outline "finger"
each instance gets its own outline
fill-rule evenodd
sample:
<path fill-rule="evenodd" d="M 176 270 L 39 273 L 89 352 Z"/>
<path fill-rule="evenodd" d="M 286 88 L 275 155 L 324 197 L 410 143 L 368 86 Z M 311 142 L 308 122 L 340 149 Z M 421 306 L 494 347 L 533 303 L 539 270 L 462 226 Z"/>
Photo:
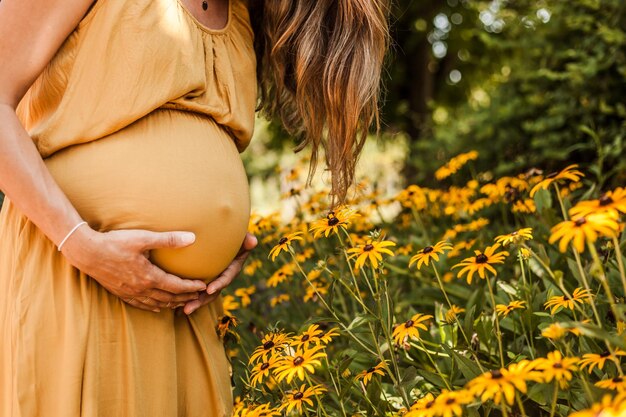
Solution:
<path fill-rule="evenodd" d="M 203 291 L 206 289 L 206 285 L 202 280 L 183 279 L 174 275 L 165 272 L 152 264 L 150 269 L 150 273 L 153 284 L 153 288 L 159 289 L 174 294 L 183 294 L 193 292 Z"/>
<path fill-rule="evenodd" d="M 152 289 L 151 297 L 160 302 L 170 303 L 169 307 L 174 304 L 186 303 L 187 302 L 198 299 L 199 295 L 198 291 L 191 292 L 180 294 L 173 294 L 169 292 L 158 289 Z"/>
<path fill-rule="evenodd" d="M 156 307 L 145 304 L 136 299 L 127 299 L 129 300 L 124 300 L 125 302 L 134 307 L 147 311 L 156 312 L 160 312 L 160 309 Z"/>
<path fill-rule="evenodd" d="M 258 240 L 254 235 L 249 232 L 247 232 L 243 242 L 242 247 L 245 250 L 249 251 L 253 249 L 257 246 L 258 242 Z"/>
<path fill-rule="evenodd" d="M 226 269 L 215 279 L 208 285 L 206 291 L 208 294 L 212 294 L 228 286 L 239 273 L 241 270 L 245 261 L 251 252 L 245 251 L 236 257 Z"/>
<path fill-rule="evenodd" d="M 191 232 L 161 232 L 141 231 L 141 249 L 144 250 L 159 248 L 180 248 L 188 246 L 195 241 L 195 234 Z"/>
<path fill-rule="evenodd" d="M 205 292 L 200 294 L 200 296 L 198 300 L 191 301 L 185 304 L 184 311 L 187 315 L 191 314 L 199 308 L 203 306 L 208 304 L 216 299 L 220 295 L 217 293 L 210 295 Z"/>

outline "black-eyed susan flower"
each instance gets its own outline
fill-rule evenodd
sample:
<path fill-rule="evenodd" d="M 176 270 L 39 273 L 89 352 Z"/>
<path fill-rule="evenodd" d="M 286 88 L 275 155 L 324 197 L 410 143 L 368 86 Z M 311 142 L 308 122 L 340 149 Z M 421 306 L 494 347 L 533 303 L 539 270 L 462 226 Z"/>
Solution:
<path fill-rule="evenodd" d="M 368 383 L 376 373 L 379 375 L 384 376 L 385 372 L 386 364 L 385 362 L 381 362 L 376 365 L 365 370 L 364 370 L 355 376 L 355 380 L 361 380 L 364 386 L 367 386 Z"/>
<path fill-rule="evenodd" d="M 304 380 L 307 373 L 313 374 L 315 371 L 315 367 L 321 365 L 320 358 L 326 357 L 326 353 L 322 351 L 325 347 L 322 345 L 315 345 L 304 349 L 297 349 L 286 355 L 281 357 L 280 358 L 275 370 L 275 376 L 278 382 L 285 380 L 289 384 L 294 377 L 297 377 L 301 380 Z"/>
<path fill-rule="evenodd" d="M 319 281 L 313 281 L 311 284 L 306 286 L 305 293 L 303 297 L 303 301 L 306 302 L 312 301 L 314 302 L 318 300 L 318 297 L 326 295 L 328 292 L 329 287 L 327 283 Z"/>
<path fill-rule="evenodd" d="M 619 187 L 614 190 L 604 193 L 597 200 L 581 201 L 569 210 L 569 214 L 574 217 L 583 217 L 590 214 L 599 213 L 610 210 L 615 210 L 626 214 L 626 188 Z"/>
<path fill-rule="evenodd" d="M 380 241 L 375 241 L 371 239 L 368 239 L 365 244 L 361 244 L 356 247 L 347 249 L 347 252 L 352 254 L 348 257 L 351 259 L 356 257 L 355 268 L 360 269 L 364 265 L 366 261 L 369 261 L 373 268 L 378 268 L 379 264 L 382 260 L 382 253 L 390 256 L 394 256 L 394 254 L 388 247 L 396 245 L 396 242 L 384 240 Z"/>
<path fill-rule="evenodd" d="M 411 405 L 410 410 L 403 417 L 433 417 L 435 414 L 435 396 L 431 393 L 429 393 L 417 400 Z"/>
<path fill-rule="evenodd" d="M 542 330 L 541 335 L 546 338 L 556 341 L 562 339 L 568 333 L 568 329 L 564 327 L 558 323 L 553 323 L 546 327 Z"/>
<path fill-rule="evenodd" d="M 626 392 L 626 380 L 620 376 L 615 376 L 617 377 L 602 380 L 595 383 L 594 385 L 600 388 L 613 390 L 622 392 Z"/>
<path fill-rule="evenodd" d="M 392 336 L 397 345 L 402 345 L 408 339 L 420 339 L 419 330 L 428 330 L 424 322 L 433 317 L 432 315 L 426 315 L 419 313 L 417 313 L 404 323 L 397 325 L 393 330 Z"/>
<path fill-rule="evenodd" d="M 339 233 L 340 229 L 346 229 L 352 219 L 360 215 L 356 212 L 357 211 L 346 206 L 342 206 L 341 208 L 331 211 L 322 219 L 316 220 L 309 229 L 310 232 L 314 232 L 313 238 L 317 238 L 323 234 L 326 238 L 332 233 Z"/>
<path fill-rule="evenodd" d="M 256 364 L 251 371 L 251 377 L 250 382 L 253 387 L 263 382 L 269 378 L 278 361 L 278 357 L 269 357 L 266 361 L 262 361 Z"/>
<path fill-rule="evenodd" d="M 463 308 L 460 308 L 460 307 L 456 305 L 452 305 L 448 310 L 445 315 L 444 319 L 446 323 L 451 324 L 455 322 L 457 318 L 461 313 L 467 311 Z"/>
<path fill-rule="evenodd" d="M 282 237 L 279 241 L 270 251 L 268 257 L 270 257 L 273 262 L 281 251 L 288 251 L 291 246 L 291 242 L 298 240 L 304 240 L 302 236 L 303 232 L 293 232 L 295 233 L 288 234 Z"/>
<path fill-rule="evenodd" d="M 577 371 L 578 369 L 577 365 L 580 359 L 576 357 L 563 357 L 559 351 L 549 352 L 546 358 L 538 358 L 534 360 L 534 366 L 536 370 L 540 371 L 540 377 L 545 382 L 550 382 L 553 380 L 557 380 L 561 389 L 566 388 L 568 383 L 573 377 L 572 372 Z"/>
<path fill-rule="evenodd" d="M 575 250 L 580 253 L 584 252 L 586 242 L 591 243 L 595 242 L 599 236 L 613 237 L 616 236 L 619 229 L 618 219 L 618 215 L 616 211 L 608 211 L 581 217 L 577 217 L 570 220 L 563 221 L 552 227 L 549 242 L 551 244 L 559 240 L 559 249 L 562 253 L 566 252 L 571 241 Z"/>
<path fill-rule="evenodd" d="M 251 304 L 251 300 L 250 296 L 256 292 L 256 287 L 257 286 L 253 285 L 252 286 L 240 288 L 236 289 L 234 293 L 236 296 L 240 297 L 242 307 L 246 307 Z"/>
<path fill-rule="evenodd" d="M 601 401 L 593 404 L 590 408 L 575 412 L 569 415 L 569 417 L 623 417 L 626 413 L 626 392 L 622 391 L 615 396 L 607 394 L 603 396 Z"/>
<path fill-rule="evenodd" d="M 475 249 L 475 256 L 467 258 L 452 267 L 452 268 L 463 267 L 457 274 L 459 278 L 467 272 L 467 281 L 469 285 L 471 283 L 473 275 L 477 272 L 480 278 L 486 278 L 486 271 L 490 272 L 494 275 L 498 275 L 496 271 L 492 266 L 492 264 L 500 264 L 504 262 L 504 258 L 510 254 L 507 251 L 495 252 L 501 245 L 497 243 L 489 247 L 483 252 Z"/>
<path fill-rule="evenodd" d="M 526 302 L 522 300 L 515 300 L 507 304 L 497 304 L 495 308 L 498 316 L 502 316 L 505 317 L 509 315 L 513 311 L 516 309 L 525 309 Z"/>
<path fill-rule="evenodd" d="M 571 298 L 564 296 L 554 296 L 549 299 L 544 305 L 545 309 L 551 308 L 551 314 L 553 315 L 557 313 L 560 309 L 565 308 L 573 311 L 577 303 L 582 305 L 586 302 L 590 302 L 593 296 L 590 291 L 579 287 L 575 289 L 573 293 Z"/>
<path fill-rule="evenodd" d="M 282 352 L 290 341 L 290 337 L 288 334 L 281 332 L 270 332 L 262 338 L 261 345 L 257 347 L 250 357 L 249 362 L 251 364 L 257 360 L 266 361 L 269 357 L 278 352 Z"/>
<path fill-rule="evenodd" d="M 295 347 L 299 347 L 306 348 L 310 345 L 324 344 L 328 344 L 332 339 L 334 337 L 339 335 L 337 328 L 333 328 L 326 332 L 320 328 L 319 324 L 312 324 L 304 331 L 300 335 L 294 336 L 291 345 Z"/>
<path fill-rule="evenodd" d="M 416 210 L 420 211 L 426 208 L 428 201 L 427 194 L 425 189 L 414 184 L 412 184 L 398 194 L 395 199 L 403 205 L 402 206 L 415 208 Z M 412 216 L 408 215 L 409 223 L 413 221 Z"/>
<path fill-rule="evenodd" d="M 622 356 L 626 355 L 626 351 L 616 348 L 613 355 L 608 351 L 603 352 L 599 354 L 595 353 L 588 353 L 583 355 L 579 363 L 581 370 L 588 366 L 588 372 L 591 373 L 595 367 L 602 369 L 606 361 L 609 360 L 613 361 L 619 367 L 619 360 L 616 356 Z"/>
<path fill-rule="evenodd" d="M 498 369 L 486 372 L 471 380 L 467 383 L 467 388 L 471 394 L 479 397 L 481 401 L 493 400 L 496 404 L 500 405 L 505 401 L 511 406 L 515 399 L 515 391 L 517 390 L 523 393 L 527 393 L 527 381 L 534 381 L 538 380 L 538 373 L 533 370 L 533 366 L 531 362 L 527 360 L 523 360 L 519 362 L 512 364 L 507 368 Z"/>
<path fill-rule="evenodd" d="M 280 294 L 276 296 L 275 296 L 270 299 L 270 303 L 271 307 L 274 307 L 278 305 L 289 301 L 290 299 L 290 295 L 288 294 Z"/>
<path fill-rule="evenodd" d="M 530 199 L 524 199 L 522 200 L 516 200 L 511 207 L 511 211 L 514 213 L 536 213 L 536 206 L 534 200 Z"/>
<path fill-rule="evenodd" d="M 447 251 L 453 248 L 451 244 L 445 241 L 441 241 L 432 246 L 427 246 L 420 250 L 413 256 L 410 258 L 409 265 L 410 268 L 417 261 L 417 270 L 421 269 L 422 263 L 428 267 L 430 260 L 439 261 L 439 254 L 443 254 Z"/>
<path fill-rule="evenodd" d="M 447 417 L 458 416 L 463 416 L 463 406 L 464 406 L 470 403 L 474 400 L 474 396 L 469 391 L 465 390 L 449 391 L 444 389 L 437 397 L 433 406 L 436 415 Z"/>
<path fill-rule="evenodd" d="M 229 294 L 223 296 L 222 299 L 223 313 L 226 315 L 233 315 L 234 310 L 238 309 L 240 306 L 239 302 L 236 301 L 235 297 Z"/>
<path fill-rule="evenodd" d="M 226 315 L 222 315 L 218 320 L 217 329 L 218 337 L 223 338 L 227 333 L 232 331 L 232 329 L 238 325 L 238 321 L 235 316 Z"/>
<path fill-rule="evenodd" d="M 285 410 L 288 415 L 292 410 L 296 410 L 302 415 L 305 404 L 309 406 L 313 406 L 313 398 L 322 394 L 326 389 L 319 385 L 308 387 L 303 383 L 298 390 L 294 390 L 287 392 L 283 403 L 279 408 L 281 410 Z"/>
<path fill-rule="evenodd" d="M 524 241 L 533 239 L 532 232 L 532 228 L 522 228 L 512 232 L 508 234 L 497 236 L 495 239 L 496 242 L 501 244 L 504 247 L 510 244 L 519 244 Z"/>
<path fill-rule="evenodd" d="M 536 192 L 540 189 L 547 189 L 552 183 L 559 182 L 567 180 L 574 182 L 578 182 L 584 175 L 583 173 L 575 169 L 579 166 L 577 164 L 573 164 L 568 166 L 563 170 L 558 172 L 554 172 L 546 176 L 530 190 L 530 196 L 533 197 Z"/>
<path fill-rule="evenodd" d="M 253 275 L 256 271 L 258 269 L 262 266 L 262 261 L 258 259 L 256 259 L 247 263 L 244 268 L 243 271 L 244 274 L 249 276 Z"/>
<path fill-rule="evenodd" d="M 296 266 L 295 264 L 291 262 L 283 265 L 270 276 L 266 281 L 266 285 L 269 287 L 277 287 L 281 283 L 286 281 L 293 276 Z"/>

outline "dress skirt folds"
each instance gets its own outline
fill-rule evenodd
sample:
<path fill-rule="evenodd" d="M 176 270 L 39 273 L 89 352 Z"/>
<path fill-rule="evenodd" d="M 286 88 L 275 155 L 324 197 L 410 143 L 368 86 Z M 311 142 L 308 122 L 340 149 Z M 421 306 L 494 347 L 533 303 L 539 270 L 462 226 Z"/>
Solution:
<path fill-rule="evenodd" d="M 250 211 L 247 177 L 239 154 L 246 148 L 252 135 L 256 97 L 255 58 L 248 12 L 244 0 L 230 0 L 228 24 L 216 31 L 201 25 L 179 0 L 98 0 L 29 90 L 18 107 L 18 116 L 31 136 L 49 170 L 83 218 L 97 231 L 137 228 L 159 231 L 188 230 L 197 234 L 196 243 L 184 249 L 152 251 L 151 258 L 156 265 L 183 278 L 213 279 L 231 262 L 245 237 Z M 159 314 L 136 309 L 109 293 L 94 280 L 71 266 L 51 241 L 6 198 L 0 216 L 0 417 L 225 417 L 232 413 L 231 368 L 215 326 L 223 313 L 220 299 L 187 316 L 180 310 L 162 309 Z"/>

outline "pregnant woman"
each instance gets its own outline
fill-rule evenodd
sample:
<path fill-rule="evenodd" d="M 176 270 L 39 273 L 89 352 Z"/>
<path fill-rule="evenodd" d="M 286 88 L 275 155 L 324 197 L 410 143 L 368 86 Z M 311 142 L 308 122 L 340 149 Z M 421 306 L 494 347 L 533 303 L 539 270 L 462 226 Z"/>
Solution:
<path fill-rule="evenodd" d="M 377 120 L 378 87 L 387 39 L 386 10 L 382 0 L 274 0 L 249 2 L 234 0 L 0 0 L 0 188 L 6 195 L 0 218 L 0 417 L 228 417 L 232 412 L 231 369 L 215 327 L 222 312 L 219 291 L 235 277 L 256 240 L 247 231 L 250 209 L 247 177 L 239 154 L 250 144 L 257 105 L 301 139 L 297 151 L 310 143 L 314 159 L 320 146 L 325 148 L 326 162 L 331 171 L 333 204 L 342 201 L 353 177 L 355 163 L 370 125 Z"/>

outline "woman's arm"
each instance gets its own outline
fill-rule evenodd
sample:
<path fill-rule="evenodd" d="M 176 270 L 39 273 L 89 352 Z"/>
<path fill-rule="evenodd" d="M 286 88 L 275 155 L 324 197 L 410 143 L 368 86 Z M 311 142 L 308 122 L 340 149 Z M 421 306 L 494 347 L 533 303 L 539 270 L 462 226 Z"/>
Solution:
<path fill-rule="evenodd" d="M 15 110 L 22 97 L 87 11 L 92 0 L 1 0 L 0 5 L 0 111 L 0 188 L 17 208 L 24 214 L 49 238 L 58 245 L 71 229 L 83 220 L 48 171 L 32 140 L 18 119 Z M 181 232 L 158 233 L 139 230 L 130 230 L 101 233 L 83 225 L 64 243 L 63 252 L 70 263 L 95 279 L 108 290 L 136 307 L 156 311 L 159 307 L 185 303 L 198 297 L 198 293 L 207 287 L 202 281 L 186 280 L 166 273 L 149 262 L 145 254 L 154 247 L 183 247 L 193 243 L 193 235 Z"/>

